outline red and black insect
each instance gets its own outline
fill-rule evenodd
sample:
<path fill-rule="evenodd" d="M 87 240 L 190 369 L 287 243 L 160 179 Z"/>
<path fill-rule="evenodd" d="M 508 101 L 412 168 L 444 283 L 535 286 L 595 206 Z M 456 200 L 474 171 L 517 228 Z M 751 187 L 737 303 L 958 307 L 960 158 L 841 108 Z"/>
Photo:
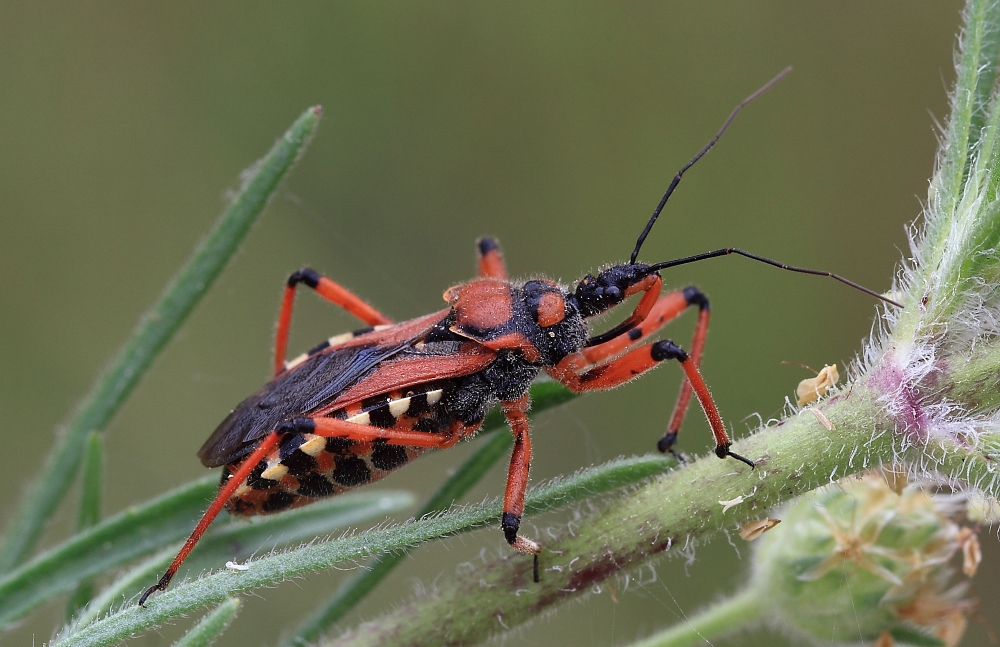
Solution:
<path fill-rule="evenodd" d="M 686 375 L 659 451 L 672 450 L 693 393 L 698 399 L 715 436 L 716 456 L 734 458 L 752 468 L 754 461 L 734 453 L 723 422 L 698 369 L 709 323 L 709 301 L 696 286 L 662 294 L 661 269 L 734 253 L 791 271 L 829 276 L 879 298 L 876 293 L 831 273 L 788 266 L 732 247 L 651 265 L 637 262 L 640 247 L 684 172 L 712 147 L 741 109 L 779 79 L 787 70 L 735 108 L 714 138 L 677 173 L 637 242 L 630 261 L 582 278 L 572 289 L 549 280 L 509 281 L 497 242 L 487 237 L 478 241 L 479 277 L 445 291 L 446 309 L 397 324 L 336 283 L 308 268 L 294 273 L 287 280 L 277 331 L 274 379 L 240 404 L 220 425 L 197 453 L 206 467 L 223 467 L 221 490 L 163 577 L 140 597 L 140 606 L 154 591 L 165 589 L 186 557 L 223 506 L 236 515 L 266 514 L 300 506 L 379 479 L 430 449 L 443 449 L 475 434 L 489 409 L 500 404 L 515 439 L 506 486 L 501 527 L 508 543 L 517 551 L 535 555 L 536 580 L 538 544 L 518 534 L 531 460 L 527 389 L 543 370 L 575 392 L 611 389 L 635 378 L 667 360 L 677 360 Z M 284 361 L 296 288 L 302 283 L 372 327 L 328 339 L 297 359 Z M 663 327 L 690 307 L 698 308 L 698 319 L 689 352 L 669 340 L 647 341 Z M 629 318 L 605 333 L 590 336 L 587 320 L 608 311 L 634 295 L 642 295 Z"/>

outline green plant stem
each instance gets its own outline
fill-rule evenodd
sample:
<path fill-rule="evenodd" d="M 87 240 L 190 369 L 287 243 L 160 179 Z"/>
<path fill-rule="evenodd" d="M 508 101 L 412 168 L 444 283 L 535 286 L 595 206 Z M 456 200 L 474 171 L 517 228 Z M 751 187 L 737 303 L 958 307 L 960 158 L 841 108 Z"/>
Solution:
<path fill-rule="evenodd" d="M 975 439 L 935 438 L 933 443 L 917 444 L 907 435 L 905 421 L 890 416 L 886 406 L 885 376 L 876 372 L 869 380 L 857 383 L 817 407 L 836 428 L 829 431 L 816 417 L 805 411 L 735 444 L 732 449 L 759 462 L 753 471 L 734 461 L 706 457 L 641 488 L 544 546 L 542 582 L 533 585 L 528 574 L 509 559 L 496 559 L 457 580 L 437 583 L 435 590 L 371 622 L 365 623 L 334 644 L 341 647 L 460 644 L 475 644 L 495 634 L 521 624 L 585 592 L 608 577 L 638 565 L 675 546 L 683 546 L 713 532 L 756 517 L 774 505 L 848 475 L 876 466 L 901 461 L 914 466 L 934 466 L 956 481 L 971 484 L 996 497 L 1000 492 L 990 450 L 1000 445 L 1000 432 L 985 433 Z M 979 367 L 983 373 L 1000 371 L 994 354 L 986 351 L 977 357 L 993 364 Z M 725 515 L 719 502 L 740 498 L 744 500 Z M 948 374 L 936 376 L 940 390 L 950 383 Z"/>
<path fill-rule="evenodd" d="M 163 572 L 183 545 L 183 542 L 176 542 L 141 562 L 115 579 L 113 583 L 101 590 L 75 618 L 70 626 L 75 631 L 93 622 L 118 603 L 128 604 L 128 599 L 148 586 L 148 582 L 155 581 Z"/>
<path fill-rule="evenodd" d="M 340 539 L 320 542 L 253 561 L 244 572 L 220 571 L 178 586 L 148 600 L 146 608 L 130 606 L 109 617 L 72 632 L 51 644 L 64 646 L 110 646 L 174 617 L 220 602 L 236 593 L 266 586 L 309 572 L 327 568 L 342 562 L 360 559 L 381 553 L 407 548 L 428 540 L 472 530 L 499 521 L 501 507 L 499 501 L 486 505 L 477 505 L 394 527 Z M 526 501 L 526 512 L 535 513 L 567 505 L 645 480 L 674 466 L 676 462 L 661 455 L 617 460 L 543 485 L 530 491 Z M 514 560 L 530 580 L 531 560 L 518 555 Z"/>
<path fill-rule="evenodd" d="M 103 430 L 145 373 L 156 357 L 221 272 L 273 194 L 279 183 L 301 154 L 316 130 L 321 112 L 318 106 L 307 110 L 278 141 L 270 152 L 245 173 L 243 185 L 212 231 L 197 247 L 192 256 L 171 281 L 156 304 L 143 315 L 131 337 L 121 349 L 105 372 L 99 377 L 59 437 L 7 531 L 0 552 L 0 573 L 8 572 L 20 564 L 33 547 L 49 519 L 63 498 L 77 472 L 88 433 Z"/>
<path fill-rule="evenodd" d="M 0 579 L 0 626 L 4 626 L 45 601 L 90 577 L 107 572 L 132 560 L 158 550 L 187 536 L 218 488 L 216 477 L 210 476 L 187 484 L 139 507 L 128 509 L 69 539 Z M 408 493 L 369 491 L 338 497 L 278 516 L 261 517 L 249 523 L 226 516 L 212 527 L 190 559 L 190 566 L 198 566 L 203 558 L 216 561 L 234 558 L 235 546 L 242 546 L 248 551 L 292 541 L 309 539 L 347 525 L 394 512 L 412 505 L 412 498 Z"/>
<path fill-rule="evenodd" d="M 237 598 L 229 598 L 206 616 L 173 645 L 176 647 L 206 647 L 225 631 L 233 620 L 240 609 L 241 601 Z"/>
<path fill-rule="evenodd" d="M 331 599 L 299 626 L 285 645 L 291 647 L 315 643 L 327 629 L 341 619 L 373 590 L 398 564 L 406 555 L 405 550 L 378 556 L 370 561 L 361 572 L 343 585 Z M 484 423 L 481 435 L 491 434 L 440 488 L 429 499 L 415 516 L 420 518 L 446 509 L 468 492 L 501 456 L 508 454 L 513 442 L 512 435 L 494 432 L 507 426 L 499 409 L 494 409 Z M 552 381 L 543 381 L 533 385 L 531 389 L 532 415 L 574 399 L 578 396 L 559 383 Z"/>
<path fill-rule="evenodd" d="M 383 580 L 408 555 L 404 550 L 377 556 L 366 565 L 363 571 L 344 584 L 326 604 L 305 621 L 286 644 L 290 647 L 314 644 L 328 628 L 341 619 Z M 418 518 L 446 509 L 475 485 L 500 457 L 508 453 L 513 443 L 512 435 L 502 433 L 495 433 L 488 437 L 431 498 L 417 514 Z"/>
<path fill-rule="evenodd" d="M 88 529 L 100 522 L 100 515 L 103 481 L 103 439 L 101 434 L 92 430 L 88 436 L 81 482 L 81 499 L 76 526 L 77 533 Z M 94 584 L 92 579 L 87 579 L 78 583 L 67 604 L 66 615 L 68 622 L 90 601 L 94 593 Z"/>
<path fill-rule="evenodd" d="M 751 588 L 702 610 L 671 628 L 634 643 L 629 647 L 685 647 L 709 644 L 718 637 L 731 633 L 757 621 L 763 617 L 767 603 L 756 590 Z"/>

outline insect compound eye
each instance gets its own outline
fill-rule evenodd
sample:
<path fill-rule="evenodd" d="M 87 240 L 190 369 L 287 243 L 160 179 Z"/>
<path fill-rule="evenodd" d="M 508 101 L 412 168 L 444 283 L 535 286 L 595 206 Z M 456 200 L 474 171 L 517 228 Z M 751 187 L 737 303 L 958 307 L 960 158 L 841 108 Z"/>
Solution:
<path fill-rule="evenodd" d="M 616 286 L 613 285 L 608 287 L 604 291 L 604 295 L 611 299 L 621 299 L 621 290 Z"/>

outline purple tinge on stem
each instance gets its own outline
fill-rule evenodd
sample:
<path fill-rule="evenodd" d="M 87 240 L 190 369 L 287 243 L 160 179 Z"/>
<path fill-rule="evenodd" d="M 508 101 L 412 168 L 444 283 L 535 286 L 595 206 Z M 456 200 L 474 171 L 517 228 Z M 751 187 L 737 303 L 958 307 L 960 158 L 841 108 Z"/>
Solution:
<path fill-rule="evenodd" d="M 892 356 L 886 356 L 881 366 L 871 374 L 871 383 L 883 393 L 882 398 L 887 404 L 886 410 L 895 421 L 896 431 L 906 436 L 907 440 L 916 443 L 922 443 L 927 440 L 930 426 L 927 414 L 921 402 L 920 389 L 906 377 L 906 373 L 903 367 L 894 362 Z"/>

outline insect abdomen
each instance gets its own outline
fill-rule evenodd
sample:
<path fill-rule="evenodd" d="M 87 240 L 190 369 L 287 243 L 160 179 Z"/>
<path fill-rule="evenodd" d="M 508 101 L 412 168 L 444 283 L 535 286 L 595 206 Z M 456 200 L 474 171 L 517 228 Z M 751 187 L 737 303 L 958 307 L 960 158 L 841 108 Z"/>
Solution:
<path fill-rule="evenodd" d="M 392 445 L 383 440 L 360 442 L 345 438 L 328 438 L 312 434 L 293 434 L 283 439 L 278 448 L 261 461 L 225 505 L 231 513 L 245 516 L 271 513 L 307 504 L 319 498 L 335 495 L 355 487 L 378 480 L 423 453 L 424 448 Z M 367 426 L 434 433 L 461 433 L 468 428 L 453 418 L 441 404 L 444 389 L 451 385 L 423 385 L 414 391 L 398 392 L 367 399 L 357 404 L 333 411 L 327 415 Z M 233 463 L 224 469 L 222 479 L 224 484 L 240 463 Z"/>

